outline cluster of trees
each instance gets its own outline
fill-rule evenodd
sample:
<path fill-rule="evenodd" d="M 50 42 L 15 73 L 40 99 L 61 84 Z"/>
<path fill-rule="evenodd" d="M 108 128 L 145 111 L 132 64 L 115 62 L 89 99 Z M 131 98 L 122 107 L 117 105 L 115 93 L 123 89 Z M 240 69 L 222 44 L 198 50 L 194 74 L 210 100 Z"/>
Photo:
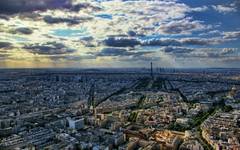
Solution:
<path fill-rule="evenodd" d="M 222 100 L 215 104 L 216 105 L 223 111 L 225 112 L 229 112 L 233 110 L 234 109 L 230 106 L 228 105 L 225 105 L 225 99 L 222 99 Z"/>
<path fill-rule="evenodd" d="M 131 112 L 131 113 L 128 119 L 129 122 L 136 122 L 138 114 L 138 112 Z"/>
<path fill-rule="evenodd" d="M 200 113 L 195 117 L 194 118 L 191 124 L 192 127 L 195 127 L 201 125 L 201 123 L 205 120 L 211 115 L 214 113 L 215 109 L 216 108 L 211 108 L 210 110 L 206 112 L 202 112 Z"/>
<path fill-rule="evenodd" d="M 186 130 L 190 130 L 190 127 L 184 126 L 177 123 L 170 123 L 170 125 L 168 127 L 169 130 L 171 130 L 183 132 Z"/>
<path fill-rule="evenodd" d="M 195 127 L 197 127 L 203 123 L 210 115 L 214 114 L 214 112 L 218 109 L 220 109 L 225 112 L 229 112 L 233 110 L 234 109 L 230 106 L 225 105 L 224 99 L 223 99 L 217 103 L 215 103 L 213 107 L 209 110 L 207 112 L 203 112 L 199 113 L 196 117 L 194 117 L 192 121 L 189 125 L 190 126 L 184 126 L 177 123 L 171 123 L 169 126 L 169 128 L 170 130 L 181 131 L 189 130 Z"/>
<path fill-rule="evenodd" d="M 150 79 L 148 78 L 144 78 L 140 80 L 138 86 L 137 84 L 136 89 L 143 89 L 147 87 L 150 81 Z"/>
<path fill-rule="evenodd" d="M 157 80 L 153 83 L 152 88 L 157 89 L 166 89 L 165 83 L 164 80 L 160 79 L 162 78 L 157 78 Z"/>

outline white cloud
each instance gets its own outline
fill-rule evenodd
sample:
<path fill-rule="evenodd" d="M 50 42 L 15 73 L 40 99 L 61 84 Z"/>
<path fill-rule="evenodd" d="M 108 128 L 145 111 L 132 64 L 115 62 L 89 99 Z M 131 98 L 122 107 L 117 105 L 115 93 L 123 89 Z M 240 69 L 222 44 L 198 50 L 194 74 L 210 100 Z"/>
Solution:
<path fill-rule="evenodd" d="M 238 10 L 236 8 L 232 6 L 218 5 L 214 6 L 216 5 L 214 5 L 211 7 L 217 11 L 217 12 L 225 14 L 228 13 L 236 12 Z"/>
<path fill-rule="evenodd" d="M 199 7 L 191 8 L 191 11 L 198 12 L 203 12 L 208 10 L 208 7 L 206 6 L 201 6 L 203 7 Z"/>
<path fill-rule="evenodd" d="M 233 31 L 231 32 L 223 32 L 224 37 L 225 39 L 236 38 L 240 38 L 240 31 Z"/>
<path fill-rule="evenodd" d="M 195 31 L 198 31 L 210 29 L 213 28 L 209 25 L 204 25 L 203 22 L 197 20 L 193 20 L 193 19 L 189 17 L 178 20 L 173 20 L 169 22 L 165 23 L 159 25 L 159 31 L 163 34 L 190 34 Z"/>

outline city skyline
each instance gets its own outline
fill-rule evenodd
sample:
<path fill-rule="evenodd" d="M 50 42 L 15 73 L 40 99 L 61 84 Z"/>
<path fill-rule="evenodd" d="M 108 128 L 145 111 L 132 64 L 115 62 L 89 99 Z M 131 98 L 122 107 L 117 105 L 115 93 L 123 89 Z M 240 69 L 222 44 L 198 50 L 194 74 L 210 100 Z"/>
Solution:
<path fill-rule="evenodd" d="M 148 67 L 151 61 L 155 67 L 182 68 L 238 68 L 240 63 L 240 4 L 238 0 L 223 0 L 213 1 L 201 0 L 200 2 L 196 0 L 191 1 L 183 0 L 134 1 L 124 0 L 14 0 L 0 1 L 0 68 L 135 68 Z"/>

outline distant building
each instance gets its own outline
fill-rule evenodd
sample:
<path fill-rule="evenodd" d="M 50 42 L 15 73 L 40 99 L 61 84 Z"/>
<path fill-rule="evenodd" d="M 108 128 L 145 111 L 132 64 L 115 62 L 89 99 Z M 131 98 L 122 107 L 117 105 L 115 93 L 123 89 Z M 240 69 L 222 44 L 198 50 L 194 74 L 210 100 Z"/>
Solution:
<path fill-rule="evenodd" d="M 229 96 L 227 97 L 233 99 L 237 92 L 237 89 L 235 85 L 234 85 L 229 92 L 227 96 Z"/>
<path fill-rule="evenodd" d="M 176 123 L 183 125 L 187 125 L 186 126 L 189 124 L 190 120 L 189 118 L 177 118 L 176 121 Z"/>
<path fill-rule="evenodd" d="M 69 124 L 69 128 L 78 130 L 79 129 L 83 129 L 84 127 L 84 118 L 79 119 L 75 119 L 69 118 L 67 119 Z"/>
<path fill-rule="evenodd" d="M 204 150 L 203 146 L 196 140 L 188 140 L 190 141 L 186 140 L 188 141 L 184 141 L 181 145 L 179 149 L 182 150 Z"/>
<path fill-rule="evenodd" d="M 169 149 L 176 150 L 180 144 L 181 142 L 184 138 L 185 133 L 173 131 L 169 131 L 165 130 L 167 131 L 156 131 L 151 138 L 152 139 L 158 143 L 162 147 L 165 149 Z"/>

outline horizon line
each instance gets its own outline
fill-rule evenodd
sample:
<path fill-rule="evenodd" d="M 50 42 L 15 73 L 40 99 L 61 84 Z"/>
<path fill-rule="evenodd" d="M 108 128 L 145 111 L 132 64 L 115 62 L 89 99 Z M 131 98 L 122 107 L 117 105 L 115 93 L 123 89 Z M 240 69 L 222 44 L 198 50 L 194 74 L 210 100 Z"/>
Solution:
<path fill-rule="evenodd" d="M 93 67 L 80 67 L 82 68 L 78 67 L 55 67 L 57 68 L 51 67 L 43 67 L 37 68 L 25 67 L 19 68 L 21 67 L 15 67 L 17 68 L 12 67 L 6 68 L 1 68 L 0 66 L 0 70 L 22 70 L 27 69 L 25 70 L 32 69 L 44 69 L 48 70 L 49 69 L 73 69 L 82 70 L 80 69 L 87 70 L 94 69 L 98 70 L 107 69 L 151 69 L 148 67 L 110 67 L 112 68 L 104 67 L 97 67 L 99 68 Z M 240 69 L 240 67 L 153 67 L 153 69 L 161 69 L 159 68 L 166 69 L 177 69 L 175 70 L 182 69 Z"/>

